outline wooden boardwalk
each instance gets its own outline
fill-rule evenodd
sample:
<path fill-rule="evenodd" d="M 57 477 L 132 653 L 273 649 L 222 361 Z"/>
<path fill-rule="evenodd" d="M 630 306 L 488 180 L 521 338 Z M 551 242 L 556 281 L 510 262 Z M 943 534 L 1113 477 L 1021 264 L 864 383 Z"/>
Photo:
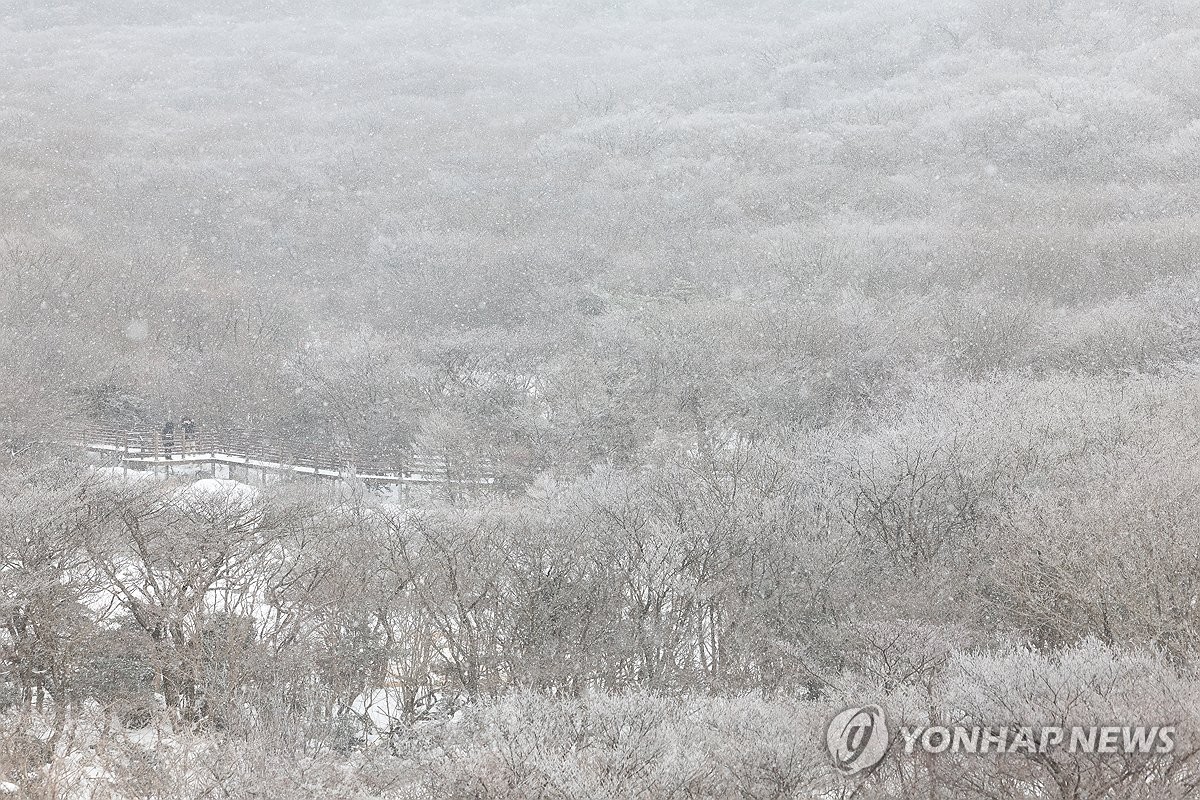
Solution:
<path fill-rule="evenodd" d="M 171 471 L 175 468 L 202 468 L 208 465 L 217 476 L 267 479 L 268 475 L 292 475 L 331 480 L 357 480 L 379 488 L 428 484 L 454 484 L 466 487 L 489 487 L 498 483 L 487 462 L 469 464 L 456 461 L 446 454 L 403 453 L 386 463 L 379 460 L 363 461 L 348 453 L 334 450 L 318 454 L 301 444 L 284 441 L 251 431 L 199 431 L 187 438 L 178 429 L 172 439 L 151 431 L 131 431 L 89 427 L 63 433 L 60 440 L 110 458 L 115 465 L 140 470 Z"/>

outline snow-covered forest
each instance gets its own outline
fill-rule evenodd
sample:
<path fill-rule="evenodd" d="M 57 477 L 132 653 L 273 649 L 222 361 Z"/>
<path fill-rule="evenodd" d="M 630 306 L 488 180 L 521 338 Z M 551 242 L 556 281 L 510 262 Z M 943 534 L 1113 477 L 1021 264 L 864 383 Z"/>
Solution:
<path fill-rule="evenodd" d="M 0 0 L 0 799 L 332 798 L 1186 798 L 1200 791 L 1200 4 L 1179 0 L 529 0 Z M 1172 753 L 906 754 L 895 744 L 876 768 L 847 778 L 830 765 L 825 726 L 843 708 L 880 703 L 894 725 L 1175 725 Z M 357 478 L 240 480 L 199 467 L 135 469 L 85 447 L 91 431 L 138 432 L 187 448 L 182 418 L 201 431 L 238 430 L 298 452 L 368 465 L 431 457 L 488 480 L 385 495 Z"/>

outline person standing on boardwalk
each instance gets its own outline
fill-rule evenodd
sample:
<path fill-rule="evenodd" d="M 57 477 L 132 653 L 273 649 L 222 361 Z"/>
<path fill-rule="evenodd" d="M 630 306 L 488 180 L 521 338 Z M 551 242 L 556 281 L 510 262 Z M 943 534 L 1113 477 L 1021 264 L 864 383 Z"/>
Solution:
<path fill-rule="evenodd" d="M 162 445 L 165 456 L 169 461 L 172 457 L 172 453 L 174 446 L 174 422 L 169 420 L 163 425 L 162 432 Z"/>
<path fill-rule="evenodd" d="M 185 416 L 180 423 L 181 428 L 184 454 L 190 453 L 194 450 L 195 442 L 195 424 L 193 420 L 190 416 Z"/>

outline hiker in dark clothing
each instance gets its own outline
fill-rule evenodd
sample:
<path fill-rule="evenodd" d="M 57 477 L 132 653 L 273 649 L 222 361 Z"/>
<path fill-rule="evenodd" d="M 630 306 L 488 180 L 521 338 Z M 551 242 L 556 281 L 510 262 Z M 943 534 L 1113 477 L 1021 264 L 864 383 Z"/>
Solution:
<path fill-rule="evenodd" d="M 180 426 L 182 431 L 183 445 L 183 451 L 185 454 L 193 451 L 195 443 L 195 424 L 191 417 L 184 417 L 181 421 Z"/>
<path fill-rule="evenodd" d="M 166 459 L 171 459 L 174 446 L 174 422 L 169 420 L 164 425 L 162 429 L 162 443 L 163 449 Z"/>

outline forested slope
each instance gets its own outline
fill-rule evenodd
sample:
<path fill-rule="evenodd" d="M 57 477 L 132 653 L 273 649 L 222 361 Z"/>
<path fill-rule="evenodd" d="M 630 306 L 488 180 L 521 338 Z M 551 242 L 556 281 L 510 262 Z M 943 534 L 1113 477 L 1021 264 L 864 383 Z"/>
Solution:
<path fill-rule="evenodd" d="M 997 374 L 1158 372 L 1194 358 L 1196 322 L 1197 12 L 1185 4 L 981 0 L 961 3 L 367 4 L 162 4 L 135 10 L 113 2 L 68 6 L 10 3 L 3 17 L 0 228 L 7 243 L 2 318 L 10 393 L 38 392 L 37 410 L 156 421 L 172 411 L 215 422 L 311 432 L 323 440 L 399 443 L 456 429 L 483 450 L 504 451 L 522 439 L 514 470 L 582 469 L 599 460 L 634 461 L 651 434 L 727 426 L 788 430 L 826 424 L 935 375 L 971 379 Z M 5 410 L 15 439 L 37 423 Z"/>

